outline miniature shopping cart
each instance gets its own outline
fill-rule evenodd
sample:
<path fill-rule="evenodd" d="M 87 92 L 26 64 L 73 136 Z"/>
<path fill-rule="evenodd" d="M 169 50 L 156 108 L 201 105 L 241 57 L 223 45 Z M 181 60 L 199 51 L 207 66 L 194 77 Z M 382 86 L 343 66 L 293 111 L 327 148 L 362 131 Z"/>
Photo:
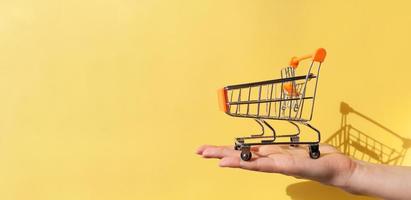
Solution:
<path fill-rule="evenodd" d="M 280 79 L 234 85 L 226 86 L 218 91 L 220 109 L 230 116 L 246 118 L 252 118 L 262 127 L 262 133 L 245 137 L 239 137 L 235 139 L 235 144 L 234 148 L 241 151 L 240 158 L 246 161 L 250 160 L 252 156 L 250 147 L 254 145 L 264 145 L 287 144 L 294 146 L 304 144 L 309 146 L 309 156 L 314 159 L 320 158 L 319 141 L 320 143 L 320 131 L 308 123 L 312 119 L 318 81 L 321 64 L 324 60 L 326 55 L 325 49 L 320 48 L 313 54 L 300 57 L 293 57 L 289 66 L 282 69 Z M 273 127 L 266 120 L 282 120 L 287 121 L 297 129 L 295 133 L 282 135 L 278 135 Z M 314 141 L 300 141 L 300 124 L 314 131 L 317 139 Z M 300 61 L 311 59 L 307 72 L 302 75 L 296 74 Z M 264 126 L 270 129 L 272 135 L 265 135 Z M 289 138 L 289 141 L 278 141 L 277 138 Z"/>

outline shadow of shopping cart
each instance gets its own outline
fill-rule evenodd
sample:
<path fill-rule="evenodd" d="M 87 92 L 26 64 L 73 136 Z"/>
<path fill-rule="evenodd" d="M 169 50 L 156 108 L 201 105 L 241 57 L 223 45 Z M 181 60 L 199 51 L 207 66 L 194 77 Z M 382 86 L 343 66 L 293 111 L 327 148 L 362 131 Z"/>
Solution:
<path fill-rule="evenodd" d="M 340 106 L 341 120 L 341 125 L 340 129 L 324 142 L 336 147 L 339 150 L 345 154 L 360 160 L 376 163 L 395 165 L 401 165 L 408 150 L 411 146 L 411 140 L 403 137 L 386 127 L 367 116 L 357 111 L 344 102 L 341 102 Z M 386 134 L 399 140 L 398 145 L 388 144 L 374 138 L 360 129 L 347 122 L 347 118 L 349 114 L 356 115 L 382 130 L 381 134 Z"/>

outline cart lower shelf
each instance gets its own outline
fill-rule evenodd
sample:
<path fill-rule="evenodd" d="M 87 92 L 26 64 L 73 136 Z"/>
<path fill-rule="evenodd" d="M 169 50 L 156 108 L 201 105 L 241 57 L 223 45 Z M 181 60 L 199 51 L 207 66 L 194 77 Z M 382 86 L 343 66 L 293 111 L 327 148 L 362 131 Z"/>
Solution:
<path fill-rule="evenodd" d="M 251 146 L 262 145 L 289 145 L 295 147 L 299 145 L 308 145 L 308 153 L 311 159 L 317 159 L 320 157 L 319 142 L 301 142 L 299 141 L 299 137 L 298 135 L 296 136 L 286 136 L 290 138 L 290 142 L 277 142 L 274 140 L 276 139 L 271 136 L 258 136 L 244 137 L 236 138 L 234 148 L 235 150 L 239 150 L 241 151 L 240 156 L 242 160 L 247 161 L 251 160 L 252 156 L 251 150 Z M 261 142 L 247 143 L 244 141 L 247 139 L 261 139 L 264 138 L 274 138 L 270 140 L 261 140 Z M 276 137 L 280 137 L 282 136 L 278 136 Z"/>

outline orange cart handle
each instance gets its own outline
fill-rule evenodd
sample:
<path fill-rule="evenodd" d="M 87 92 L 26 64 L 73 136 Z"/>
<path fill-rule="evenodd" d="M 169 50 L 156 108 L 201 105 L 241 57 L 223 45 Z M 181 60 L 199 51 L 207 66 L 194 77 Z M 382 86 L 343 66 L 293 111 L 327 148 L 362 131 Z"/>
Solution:
<path fill-rule="evenodd" d="M 290 62 L 290 66 L 294 68 L 295 70 L 298 66 L 300 61 L 312 58 L 313 62 L 315 61 L 318 62 L 322 63 L 324 60 L 326 56 L 326 50 L 323 48 L 318 48 L 315 53 L 299 57 L 292 57 L 291 61 Z"/>
<path fill-rule="evenodd" d="M 227 92 L 226 88 L 222 88 L 218 90 L 218 96 L 219 106 L 220 110 L 226 113 L 227 113 L 229 109 L 228 105 L 227 101 L 228 102 Z"/>

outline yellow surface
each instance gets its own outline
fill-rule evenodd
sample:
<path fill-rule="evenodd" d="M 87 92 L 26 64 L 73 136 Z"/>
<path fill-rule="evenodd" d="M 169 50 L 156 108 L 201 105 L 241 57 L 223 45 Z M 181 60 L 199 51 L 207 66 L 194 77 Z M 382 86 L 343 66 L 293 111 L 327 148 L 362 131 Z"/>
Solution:
<path fill-rule="evenodd" d="M 327 199 L 331 196 L 342 199 L 348 194 L 327 187 L 284 176 L 217 168 L 217 161 L 203 160 L 194 154 L 196 147 L 204 143 L 231 144 L 233 137 L 259 131 L 252 120 L 230 118 L 218 110 L 216 89 L 228 84 L 262 80 L 278 77 L 280 68 L 288 63 L 291 57 L 308 54 L 320 46 L 326 48 L 328 53 L 321 75 L 313 123 L 322 131 L 325 139 L 340 129 L 339 103 L 344 101 L 357 110 L 404 137 L 411 137 L 411 81 L 410 74 L 411 18 L 409 1 L 303 1 L 238 1 L 148 0 L 142 1 L 120 0 L 99 1 L 81 0 L 60 1 L 44 0 L 2 0 L 0 7 L 0 199 L 54 199 L 197 199 L 301 199 Z M 371 136 L 389 145 L 396 143 L 398 139 L 378 130 L 366 132 Z M 367 123 L 349 116 L 349 120 L 358 120 L 355 126 L 364 129 L 370 127 Z M 411 164 L 409 155 L 402 164 Z"/>

